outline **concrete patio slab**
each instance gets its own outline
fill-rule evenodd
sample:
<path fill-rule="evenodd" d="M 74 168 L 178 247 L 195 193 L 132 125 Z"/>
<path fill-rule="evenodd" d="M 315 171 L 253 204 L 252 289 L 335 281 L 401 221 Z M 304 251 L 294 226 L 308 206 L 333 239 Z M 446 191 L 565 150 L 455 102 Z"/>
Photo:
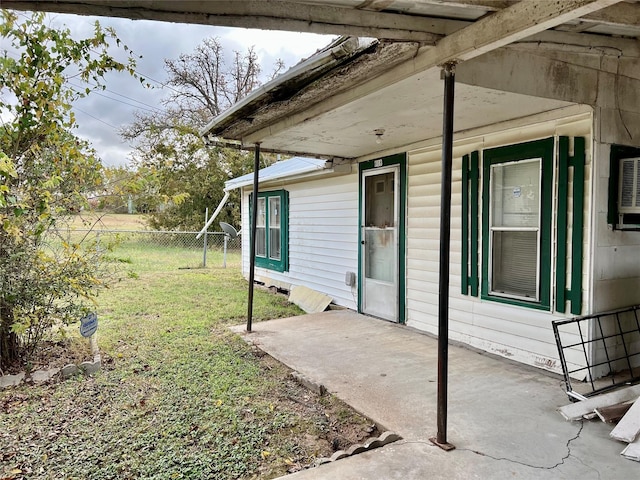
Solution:
<path fill-rule="evenodd" d="M 292 480 L 330 479 L 519 478 L 579 478 L 583 479 L 634 478 L 640 474 L 640 464 L 623 458 L 619 455 L 625 445 L 608 438 L 611 427 L 598 421 L 568 422 L 555 410 L 568 402 L 561 377 L 462 347 L 449 346 L 449 398 L 447 440 L 456 446 L 456 451 L 445 452 L 431 444 L 427 439 L 436 435 L 437 340 L 411 329 L 361 315 L 346 309 L 269 321 L 254 324 L 252 333 L 244 333 L 244 326 L 235 328 L 244 338 L 295 370 L 323 385 L 332 393 L 385 428 L 401 435 L 403 440 L 387 446 L 288 476 Z"/>

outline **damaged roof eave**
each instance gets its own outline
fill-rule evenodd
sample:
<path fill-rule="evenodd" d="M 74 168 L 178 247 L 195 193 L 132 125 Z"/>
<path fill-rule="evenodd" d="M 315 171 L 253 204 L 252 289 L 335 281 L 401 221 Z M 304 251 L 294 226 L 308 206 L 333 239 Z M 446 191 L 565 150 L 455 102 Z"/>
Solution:
<path fill-rule="evenodd" d="M 590 48 L 593 41 L 602 42 L 608 39 L 593 35 L 585 36 L 563 32 L 547 31 L 554 25 L 585 14 L 586 9 L 599 9 L 614 0 L 596 0 L 593 4 L 576 6 L 548 4 L 539 12 L 528 2 L 519 3 L 470 25 L 445 37 L 434 46 L 410 42 L 376 42 L 369 52 L 348 57 L 334 68 L 326 71 L 305 84 L 288 98 L 275 99 L 269 95 L 282 81 L 278 78 L 229 111 L 215 119 L 202 133 L 208 141 L 215 137 L 240 141 L 243 147 L 256 143 L 275 152 L 288 150 L 291 154 L 351 158 L 358 158 L 374 152 L 375 145 L 365 147 L 336 139 L 336 132 L 346 136 L 346 131 L 335 122 L 336 115 L 349 115 L 349 126 L 358 125 L 358 136 L 367 135 L 371 138 L 375 129 L 386 128 L 391 138 L 399 142 L 398 134 L 378 120 L 386 117 L 393 108 L 372 113 L 368 108 L 366 116 L 362 115 L 364 99 L 407 80 L 420 82 L 419 90 L 430 94 L 428 113 L 438 111 L 434 101 L 441 97 L 441 79 L 436 74 L 444 62 L 460 60 L 467 62 L 485 54 L 507 48 L 526 39 L 528 43 L 544 38 L 546 49 L 557 40 L 561 43 L 570 41 Z M 287 78 L 293 79 L 302 73 L 320 52 L 287 73 Z M 407 112 L 399 112 L 400 117 L 391 127 L 408 125 L 403 117 Z M 546 98 L 574 102 L 574 98 L 551 96 Z M 418 137 L 401 139 L 406 143 L 418 141 Z M 560 103 L 543 107 L 548 109 L 559 108 Z M 533 94 L 516 89 L 512 93 Z M 242 105 L 250 107 L 241 112 Z M 344 138 L 354 140 L 352 135 Z M 499 116 L 498 121 L 506 120 Z"/>
<path fill-rule="evenodd" d="M 334 67 L 307 81 L 286 98 L 275 99 L 273 93 L 279 86 L 275 85 L 258 93 L 243 112 L 237 112 L 223 120 L 222 115 L 209 125 L 210 129 L 204 129 L 202 134 L 205 140 L 210 144 L 233 140 L 240 142 L 241 147 L 245 149 L 257 142 L 273 152 L 300 155 L 352 158 L 353 157 L 335 152 L 330 153 L 314 150 L 297 149 L 293 152 L 287 152 L 287 146 L 266 145 L 262 142 L 272 137 L 285 123 L 288 127 L 301 121 L 306 122 L 317 115 L 317 110 L 325 112 L 345 95 L 350 97 L 361 91 L 359 87 L 376 79 L 384 81 L 390 78 L 388 74 L 401 64 L 409 64 L 420 50 L 420 44 L 413 42 L 387 42 L 374 40 L 355 54 L 348 57 Z M 390 84 L 396 78 L 392 74 Z M 304 68 L 300 74 L 304 75 Z"/>
<path fill-rule="evenodd" d="M 283 74 L 263 85 L 219 115 L 200 131 L 201 137 L 215 136 L 240 119 L 245 119 L 265 104 L 274 101 L 273 97 L 288 95 L 287 91 L 294 93 L 299 89 L 301 83 L 307 84 L 318 78 L 327 72 L 378 43 L 378 39 L 350 37 L 340 37 L 322 50 L 296 65 Z M 224 137 L 233 140 L 240 140 L 242 138 Z"/>

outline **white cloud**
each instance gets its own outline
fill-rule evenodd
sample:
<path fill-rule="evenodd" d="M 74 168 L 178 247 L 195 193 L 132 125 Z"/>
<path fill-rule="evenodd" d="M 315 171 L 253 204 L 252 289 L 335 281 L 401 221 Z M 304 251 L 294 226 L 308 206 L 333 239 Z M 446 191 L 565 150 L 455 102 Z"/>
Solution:
<path fill-rule="evenodd" d="M 264 55 L 277 58 L 282 57 L 290 57 L 298 60 L 306 57 L 328 44 L 334 37 L 326 35 L 310 34 L 306 33 L 279 31 L 272 31 L 225 28 L 225 35 L 221 38 L 232 40 L 245 47 L 255 46 L 257 51 Z"/>
<path fill-rule="evenodd" d="M 114 28 L 118 36 L 137 56 L 143 55 L 137 62 L 136 70 L 142 76 L 150 80 L 156 88 L 151 89 L 145 88 L 136 80 L 123 73 L 110 73 L 106 78 L 107 90 L 78 101 L 75 106 L 79 127 L 75 133 L 90 141 L 106 165 L 121 165 L 127 163 L 131 148 L 118 136 L 118 130 L 133 121 L 134 112 L 139 108 L 147 111 L 160 106 L 160 100 L 168 95 L 156 82 L 165 82 L 164 59 L 176 59 L 181 53 L 191 53 L 205 38 L 213 36 L 218 37 L 228 53 L 232 55 L 235 50 L 243 51 L 254 45 L 262 66 L 264 79 L 270 74 L 277 59 L 282 59 L 289 68 L 328 44 L 333 37 L 311 34 L 275 31 L 266 31 L 146 21 L 136 21 L 125 19 L 86 17 L 70 15 L 51 15 L 52 24 L 59 26 L 64 25 L 70 28 L 76 39 L 92 35 L 94 23 L 97 19 L 103 27 L 110 26 Z M 124 60 L 122 54 L 118 52 L 118 59 Z"/>

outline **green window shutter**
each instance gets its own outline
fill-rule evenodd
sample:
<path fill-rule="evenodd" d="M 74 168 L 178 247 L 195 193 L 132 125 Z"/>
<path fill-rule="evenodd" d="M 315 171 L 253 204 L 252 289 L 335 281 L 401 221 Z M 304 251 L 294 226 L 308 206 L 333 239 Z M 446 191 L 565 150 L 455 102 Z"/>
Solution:
<path fill-rule="evenodd" d="M 577 136 L 574 140 L 574 155 L 570 162 L 574 169 L 573 184 L 573 218 L 572 241 L 572 266 L 570 299 L 571 303 L 571 313 L 578 316 L 581 312 L 582 296 L 582 276 L 583 254 L 584 206 L 585 151 L 585 139 Z"/>
<path fill-rule="evenodd" d="M 556 311 L 564 313 L 566 310 L 566 276 L 568 221 L 567 217 L 568 203 L 568 172 L 569 168 L 568 153 L 568 137 L 560 137 L 559 140 L 558 200 L 557 217 L 557 250 L 556 255 L 557 259 L 556 272 Z"/>
<path fill-rule="evenodd" d="M 462 159 L 462 200 L 461 243 L 461 292 L 464 296 L 469 294 L 469 187 L 469 155 L 464 155 Z"/>
<path fill-rule="evenodd" d="M 475 151 L 468 155 L 463 156 L 462 161 L 462 244 L 461 273 L 461 294 L 466 295 L 478 296 L 478 225 L 479 165 L 479 152 Z"/>
<path fill-rule="evenodd" d="M 569 137 L 559 137 L 558 196 L 557 227 L 556 305 L 556 310 L 563 313 L 566 311 L 566 301 L 569 300 L 571 305 L 570 310 L 572 314 L 577 315 L 581 314 L 582 292 L 583 236 L 584 214 L 585 140 L 582 136 L 574 138 L 574 157 L 569 157 Z M 573 202 L 572 215 L 571 255 L 571 289 L 567 291 L 567 260 L 569 182 L 569 168 L 573 168 L 573 185 L 571 197 Z"/>
<path fill-rule="evenodd" d="M 470 211 L 471 229 L 470 259 L 471 263 L 471 276 L 469 281 L 471 289 L 471 296 L 479 296 L 479 152 L 474 150 L 471 154 L 470 176 L 471 178 L 471 193 L 470 197 L 471 203 Z"/>

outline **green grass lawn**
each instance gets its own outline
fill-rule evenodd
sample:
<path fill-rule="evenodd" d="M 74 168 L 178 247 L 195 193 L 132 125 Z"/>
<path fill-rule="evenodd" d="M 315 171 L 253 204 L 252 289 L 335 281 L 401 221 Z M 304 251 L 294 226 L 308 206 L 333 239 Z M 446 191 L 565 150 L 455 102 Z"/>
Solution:
<path fill-rule="evenodd" d="M 331 446 L 362 440 L 371 429 L 370 423 L 331 397 L 316 398 L 289 379 L 287 368 L 248 346 L 226 327 L 246 322 L 247 282 L 239 275 L 239 253 L 231 254 L 223 270 L 221 252 L 212 252 L 208 269 L 183 269 L 180 249 L 138 249 L 133 245 L 122 244 L 111 256 L 121 267 L 121 280 L 100 295 L 96 309 L 99 317 L 98 341 L 103 357 L 103 370 L 92 377 L 83 375 L 38 386 L 25 385 L 0 391 L 0 478 L 59 479 L 205 479 L 270 478 L 311 465 L 317 457 L 331 455 Z M 301 314 L 300 310 L 281 297 L 258 289 L 255 295 L 254 316 L 256 321 Z M 342 426 L 350 429 L 351 438 L 344 438 Z"/>

